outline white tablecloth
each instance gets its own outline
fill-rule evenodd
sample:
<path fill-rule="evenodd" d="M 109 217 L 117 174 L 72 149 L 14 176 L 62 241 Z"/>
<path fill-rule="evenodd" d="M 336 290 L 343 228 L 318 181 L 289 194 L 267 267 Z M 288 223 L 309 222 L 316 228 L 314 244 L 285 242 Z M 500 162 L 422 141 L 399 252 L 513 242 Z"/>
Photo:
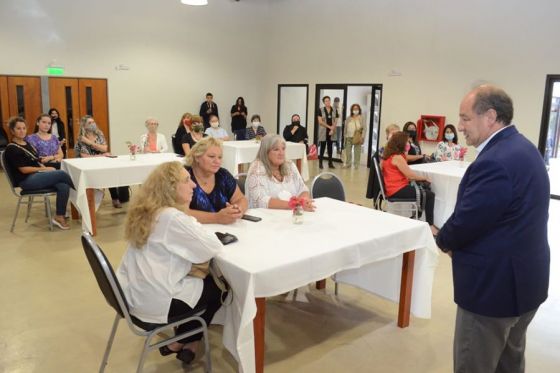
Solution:
<path fill-rule="evenodd" d="M 117 158 L 101 157 L 78 158 L 64 159 L 61 165 L 61 169 L 67 172 L 70 176 L 74 184 L 76 192 L 72 192 L 70 196 L 71 201 L 81 213 L 82 225 L 82 229 L 92 232 L 92 226 L 86 193 L 86 189 L 91 188 L 99 189 L 111 187 L 125 186 L 141 184 L 155 167 L 165 162 L 174 161 L 182 161 L 182 158 L 177 157 L 174 153 L 159 153 L 157 154 L 137 154 L 135 160 L 131 160 L 129 155 L 118 156 Z"/>
<path fill-rule="evenodd" d="M 223 167 L 227 169 L 234 176 L 238 174 L 238 165 L 244 163 L 249 163 L 254 161 L 260 146 L 261 145 L 254 140 L 247 140 L 243 141 L 229 141 L 223 142 Z M 300 143 L 286 142 L 286 159 L 295 160 L 300 159 L 302 160 L 301 171 L 301 176 L 305 181 L 309 180 L 309 175 L 307 158 L 305 145 Z"/>
<path fill-rule="evenodd" d="M 317 212 L 305 213 L 303 225 L 293 225 L 290 210 L 250 209 L 249 214 L 261 217 L 262 221 L 257 223 L 241 220 L 232 225 L 205 225 L 209 230 L 233 233 L 240 241 L 226 246 L 217 259 L 218 264 L 231 285 L 235 296 L 232 304 L 225 308 L 224 345 L 239 361 L 239 372 L 255 372 L 253 322 L 257 310 L 254 298 L 274 296 L 330 276 L 342 270 L 354 270 L 372 263 L 401 256 L 405 252 L 416 249 L 411 312 L 417 316 L 427 318 L 431 317 L 431 301 L 433 274 L 437 264 L 438 252 L 430 230 L 426 223 L 327 198 L 316 199 Z M 400 285 L 400 267 L 398 273 L 389 279 L 384 277 L 379 283 L 383 296 L 398 300 Z M 358 278 L 357 284 L 367 289 L 367 284 L 361 284 Z"/>
<path fill-rule="evenodd" d="M 442 227 L 453 212 L 455 207 L 457 196 L 458 188 L 462 178 L 470 162 L 462 161 L 447 161 L 443 162 L 429 163 L 414 165 L 410 166 L 413 170 L 430 178 L 432 182 L 431 188 L 435 195 L 434 220 L 434 224 L 438 227 Z"/>

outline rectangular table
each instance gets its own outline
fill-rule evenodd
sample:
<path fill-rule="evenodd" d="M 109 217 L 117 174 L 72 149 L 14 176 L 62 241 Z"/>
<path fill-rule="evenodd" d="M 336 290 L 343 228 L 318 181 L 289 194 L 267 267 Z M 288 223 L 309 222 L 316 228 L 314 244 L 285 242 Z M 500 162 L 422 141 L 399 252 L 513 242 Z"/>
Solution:
<path fill-rule="evenodd" d="M 402 272 L 396 282 L 388 280 L 383 281 L 390 290 L 396 290 L 395 299 L 399 299 L 398 325 L 406 328 L 411 310 L 416 316 L 427 318 L 431 317 L 431 296 L 433 276 L 439 254 L 427 223 L 385 213 L 372 209 L 327 198 L 320 198 L 316 200 L 317 211 L 305 213 L 303 225 L 293 225 L 290 210 L 254 209 L 248 212 L 263 219 L 257 223 L 241 220 L 231 225 L 204 225 L 208 230 L 234 233 L 240 240 L 225 247 L 216 260 L 224 275 L 232 287 L 234 296 L 232 304 L 225 307 L 224 345 L 237 358 L 241 372 L 262 372 L 264 368 L 264 326 L 266 297 L 274 296 L 328 277 L 340 271 L 357 269 L 381 261 L 404 257 Z"/>
<path fill-rule="evenodd" d="M 415 171 L 430 178 L 432 182 L 431 189 L 435 195 L 434 218 L 434 224 L 438 227 L 442 227 L 453 212 L 455 207 L 458 189 L 459 185 L 464 174 L 470 163 L 465 161 L 445 161 L 443 162 L 427 163 L 409 166 Z"/>
<path fill-rule="evenodd" d="M 238 167 L 240 164 L 253 162 L 261 145 L 254 140 L 245 140 L 243 141 L 227 141 L 223 142 L 223 167 L 227 169 L 234 176 L 239 173 Z M 302 164 L 297 164 L 302 177 L 306 182 L 309 178 L 309 175 L 306 150 L 305 145 L 301 143 L 286 142 L 286 159 L 292 160 L 296 160 Z"/>
<path fill-rule="evenodd" d="M 103 157 L 96 157 L 64 159 L 60 168 L 69 174 L 75 186 L 75 192 L 71 192 L 70 199 L 80 212 L 82 221 L 82 228 L 95 236 L 97 231 L 95 209 L 95 189 L 101 189 L 111 187 L 125 186 L 141 184 L 153 169 L 164 162 L 175 161 L 183 162 L 182 158 L 177 157 L 174 153 L 160 153 L 156 154 L 137 154 L 135 160 L 131 159 L 129 155 L 123 155 L 115 158 Z"/>

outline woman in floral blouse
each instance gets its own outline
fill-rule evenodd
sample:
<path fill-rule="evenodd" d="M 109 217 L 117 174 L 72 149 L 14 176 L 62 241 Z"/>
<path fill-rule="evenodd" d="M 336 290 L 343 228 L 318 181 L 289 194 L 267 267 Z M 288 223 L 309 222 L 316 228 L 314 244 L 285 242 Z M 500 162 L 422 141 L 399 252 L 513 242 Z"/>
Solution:
<path fill-rule="evenodd" d="M 462 146 L 458 145 L 458 137 L 456 129 L 453 124 L 447 124 L 444 129 L 444 140 L 438 143 L 434 156 L 436 161 L 440 161 L 459 160 L 464 155 L 464 151 L 461 152 Z"/>

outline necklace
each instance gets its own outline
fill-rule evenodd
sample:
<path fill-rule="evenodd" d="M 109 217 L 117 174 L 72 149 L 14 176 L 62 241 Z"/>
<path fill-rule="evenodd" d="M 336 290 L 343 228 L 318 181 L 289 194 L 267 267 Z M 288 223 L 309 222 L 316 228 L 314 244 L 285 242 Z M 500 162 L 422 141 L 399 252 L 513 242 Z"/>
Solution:
<path fill-rule="evenodd" d="M 214 176 L 213 173 L 210 177 L 206 178 L 200 177 L 201 176 L 196 174 L 198 174 L 193 168 L 193 172 L 196 179 L 201 185 L 206 186 L 210 184 L 214 181 Z"/>

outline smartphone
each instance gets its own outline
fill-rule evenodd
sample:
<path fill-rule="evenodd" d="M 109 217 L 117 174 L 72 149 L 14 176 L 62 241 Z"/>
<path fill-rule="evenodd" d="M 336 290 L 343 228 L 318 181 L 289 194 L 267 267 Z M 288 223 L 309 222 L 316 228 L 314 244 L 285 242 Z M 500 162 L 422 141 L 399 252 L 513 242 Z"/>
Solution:
<path fill-rule="evenodd" d="M 229 233 L 215 232 L 216 235 L 223 245 L 226 245 L 237 241 L 238 240 L 236 236 L 232 234 Z"/>
<path fill-rule="evenodd" d="M 117 156 L 115 155 L 106 155 L 106 157 L 111 158 L 117 158 Z"/>
<path fill-rule="evenodd" d="M 262 220 L 262 218 L 250 215 L 244 214 L 242 217 L 242 219 L 247 220 L 253 222 L 258 222 Z"/>

